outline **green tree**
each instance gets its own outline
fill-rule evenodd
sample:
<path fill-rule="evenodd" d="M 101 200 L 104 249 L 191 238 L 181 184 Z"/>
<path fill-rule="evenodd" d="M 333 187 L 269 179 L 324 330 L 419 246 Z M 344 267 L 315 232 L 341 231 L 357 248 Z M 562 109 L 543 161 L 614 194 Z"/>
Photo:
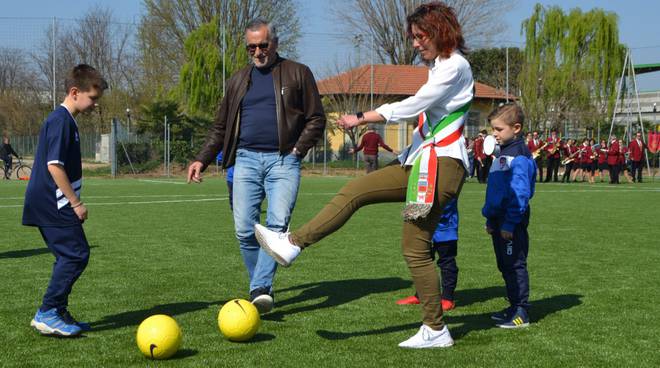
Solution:
<path fill-rule="evenodd" d="M 296 58 L 296 45 L 300 35 L 300 22 L 297 13 L 295 0 L 144 0 L 145 13 L 140 22 L 138 38 L 141 66 L 143 70 L 146 91 L 151 91 L 153 97 L 161 95 L 162 91 L 167 91 L 176 85 L 177 78 L 185 61 L 184 54 L 184 45 L 189 35 L 203 24 L 208 23 L 217 18 L 223 22 L 228 41 L 228 50 L 237 50 L 244 45 L 244 29 L 251 20 L 257 17 L 262 17 L 273 22 L 277 26 L 280 40 L 279 50 L 282 55 L 291 58 Z M 226 59 L 232 59 L 237 55 L 227 54 Z"/>
<path fill-rule="evenodd" d="M 503 90 L 506 89 L 506 48 L 486 48 L 479 49 L 469 53 L 467 57 L 470 62 L 475 80 Z M 518 86 L 517 77 L 520 73 L 523 62 L 523 53 L 519 48 L 512 47 L 508 48 L 509 58 L 509 94 L 518 95 L 519 84 Z"/>
<path fill-rule="evenodd" d="M 223 93 L 223 62 L 225 66 L 225 72 L 227 77 L 248 63 L 248 55 L 243 47 L 232 50 L 226 53 L 234 56 L 222 58 L 222 36 L 217 18 L 202 25 L 196 30 L 190 33 L 184 44 L 185 62 L 180 73 L 179 83 L 176 92 L 177 98 L 183 107 L 185 113 L 191 116 L 199 116 L 211 120 Z M 228 38 L 226 45 L 235 45 L 230 35 L 223 35 Z"/>
<path fill-rule="evenodd" d="M 567 14 L 560 8 L 555 6 L 546 8 L 537 3 L 531 16 L 522 22 L 522 31 L 525 36 L 524 63 L 519 79 L 524 108 L 532 124 L 533 128 L 547 123 L 561 128 L 568 120 L 575 126 L 587 126 L 604 120 L 611 114 L 615 100 L 616 82 L 621 72 L 625 48 L 619 43 L 618 20 L 616 14 L 596 8 L 585 13 L 576 7 Z"/>

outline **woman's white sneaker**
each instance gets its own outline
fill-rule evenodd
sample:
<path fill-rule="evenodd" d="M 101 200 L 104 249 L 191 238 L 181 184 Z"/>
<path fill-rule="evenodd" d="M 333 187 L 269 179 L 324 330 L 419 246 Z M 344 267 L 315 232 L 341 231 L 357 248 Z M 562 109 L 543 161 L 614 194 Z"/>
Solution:
<path fill-rule="evenodd" d="M 406 348 L 439 348 L 452 346 L 454 342 L 447 327 L 445 325 L 442 330 L 436 331 L 423 324 L 415 335 L 398 345 L 399 347 Z"/>
<path fill-rule="evenodd" d="M 287 267 L 294 261 L 301 252 L 301 248 L 293 244 L 289 240 L 289 233 L 281 233 L 270 230 L 260 224 L 255 224 L 255 235 L 261 247 L 281 265 Z"/>

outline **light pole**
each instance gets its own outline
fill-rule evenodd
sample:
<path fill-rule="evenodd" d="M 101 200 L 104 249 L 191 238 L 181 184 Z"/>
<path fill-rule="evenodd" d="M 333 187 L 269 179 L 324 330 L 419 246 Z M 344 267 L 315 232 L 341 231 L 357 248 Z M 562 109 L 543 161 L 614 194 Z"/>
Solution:
<path fill-rule="evenodd" d="M 130 112 L 131 114 L 130 108 L 126 108 L 127 124 L 128 138 L 130 142 L 130 131 L 131 121 L 131 117 Z"/>

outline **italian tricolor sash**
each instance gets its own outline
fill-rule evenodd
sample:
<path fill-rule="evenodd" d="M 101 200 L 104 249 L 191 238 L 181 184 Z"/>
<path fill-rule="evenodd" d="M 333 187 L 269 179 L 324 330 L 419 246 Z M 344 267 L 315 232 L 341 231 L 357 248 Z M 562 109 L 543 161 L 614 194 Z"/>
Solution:
<path fill-rule="evenodd" d="M 432 208 L 436 189 L 437 167 L 437 155 L 434 148 L 448 146 L 457 141 L 463 133 L 465 115 L 471 106 L 469 102 L 434 124 L 430 123 L 426 113 L 422 113 L 419 117 L 417 130 L 424 140 L 420 148 L 421 152 L 414 161 L 408 181 L 406 203 L 403 213 L 404 219 L 408 221 L 426 217 Z"/>

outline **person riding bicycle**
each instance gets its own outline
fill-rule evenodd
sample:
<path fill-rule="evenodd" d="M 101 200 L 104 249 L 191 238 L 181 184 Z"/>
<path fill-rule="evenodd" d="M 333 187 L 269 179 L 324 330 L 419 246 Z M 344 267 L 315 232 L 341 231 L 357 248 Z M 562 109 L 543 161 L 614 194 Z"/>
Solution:
<path fill-rule="evenodd" d="M 11 146 L 9 137 L 3 137 L 3 142 L 0 146 L 0 160 L 4 161 L 4 179 L 9 180 L 12 166 L 12 155 L 18 158 L 21 158 L 14 150 Z"/>

